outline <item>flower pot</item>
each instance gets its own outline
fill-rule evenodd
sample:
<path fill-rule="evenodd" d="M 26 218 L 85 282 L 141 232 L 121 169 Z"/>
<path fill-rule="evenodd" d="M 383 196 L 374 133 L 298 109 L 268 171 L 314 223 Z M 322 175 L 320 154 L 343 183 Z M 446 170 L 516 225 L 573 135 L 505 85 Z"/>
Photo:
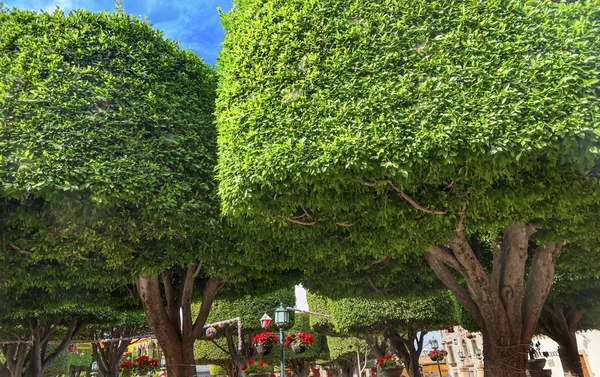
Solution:
<path fill-rule="evenodd" d="M 306 348 L 305 346 L 301 344 L 302 345 L 293 344 L 292 342 L 291 347 L 292 351 L 297 354 L 301 354 L 301 353 L 305 352 Z"/>
<path fill-rule="evenodd" d="M 538 359 L 531 359 L 527 361 L 527 366 L 525 367 L 529 370 L 544 370 L 544 368 L 546 364 L 546 359 L 542 358 Z"/>
<path fill-rule="evenodd" d="M 250 373 L 249 372 L 248 377 L 270 377 L 271 373 L 272 372 L 269 371 L 265 372 L 260 372 Z"/>
<path fill-rule="evenodd" d="M 437 355 L 435 356 L 430 356 L 430 359 L 433 361 L 437 361 L 435 362 L 439 361 L 442 362 L 445 358 L 445 356 L 443 355 Z"/>
<path fill-rule="evenodd" d="M 399 377 L 401 376 L 404 369 L 404 367 L 402 366 L 394 366 L 390 367 L 382 368 L 382 373 L 384 377 Z"/>
<path fill-rule="evenodd" d="M 257 353 L 263 356 L 269 355 L 271 352 L 273 347 L 272 345 L 266 346 L 268 345 L 259 344 L 255 346 Z"/>

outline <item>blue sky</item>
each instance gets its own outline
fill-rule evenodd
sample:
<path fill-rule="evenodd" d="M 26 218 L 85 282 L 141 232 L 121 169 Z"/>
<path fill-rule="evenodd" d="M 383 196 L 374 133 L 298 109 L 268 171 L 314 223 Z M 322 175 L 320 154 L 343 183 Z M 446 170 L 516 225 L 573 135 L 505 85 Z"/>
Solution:
<path fill-rule="evenodd" d="M 173 39 L 181 42 L 181 48 L 190 48 L 208 63 L 214 65 L 224 35 L 216 8 L 221 7 L 225 12 L 231 8 L 232 0 L 123 0 L 123 7 L 126 12 L 138 16 L 147 16 L 154 28 L 162 30 L 167 38 Z M 58 6 L 64 10 L 84 8 L 93 11 L 114 10 L 115 0 L 2 0 L 10 8 L 15 7 L 20 9 L 53 11 Z"/>

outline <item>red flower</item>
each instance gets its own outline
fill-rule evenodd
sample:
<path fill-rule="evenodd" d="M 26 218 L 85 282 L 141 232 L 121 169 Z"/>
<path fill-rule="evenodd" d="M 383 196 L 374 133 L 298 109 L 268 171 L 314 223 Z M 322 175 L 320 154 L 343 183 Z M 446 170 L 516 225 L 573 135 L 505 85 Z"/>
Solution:
<path fill-rule="evenodd" d="M 264 366 L 265 363 L 264 360 L 260 360 L 258 364 L 258 367 L 260 367 Z"/>
<path fill-rule="evenodd" d="M 287 336 L 285 340 L 284 347 L 288 347 L 292 344 L 295 344 L 299 346 L 302 345 L 309 345 L 315 342 L 313 335 L 309 333 L 306 333 L 302 331 L 301 331 L 297 334 L 291 334 Z"/>
<path fill-rule="evenodd" d="M 256 346 L 256 345 L 260 344 L 268 346 L 269 346 L 279 342 L 276 336 L 271 332 L 264 332 L 256 335 L 252 338 L 252 345 Z"/>
<path fill-rule="evenodd" d="M 241 369 L 242 371 L 246 371 L 247 370 L 247 366 L 242 366 Z"/>

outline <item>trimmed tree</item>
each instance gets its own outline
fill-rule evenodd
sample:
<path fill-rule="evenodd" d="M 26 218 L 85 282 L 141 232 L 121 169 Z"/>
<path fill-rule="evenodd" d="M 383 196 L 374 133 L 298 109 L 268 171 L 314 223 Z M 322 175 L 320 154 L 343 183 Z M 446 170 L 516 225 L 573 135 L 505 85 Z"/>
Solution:
<path fill-rule="evenodd" d="M 0 41 L 0 166 L 3 247 L 15 252 L 32 253 L 38 258 L 100 260 L 117 269 L 125 268 L 134 276 L 151 330 L 157 337 L 165 353 L 170 377 L 186 377 L 194 374 L 193 343 L 200 334 L 215 296 L 225 284 L 219 269 L 233 253 L 227 246 L 219 247 L 213 243 L 218 233 L 218 208 L 213 194 L 216 157 L 216 138 L 213 120 L 216 78 L 212 69 L 193 53 L 181 50 L 176 42 L 167 40 L 146 22 L 120 11 L 99 13 L 84 11 L 41 13 L 1 8 L 2 37 Z M 202 292 L 203 307 L 195 318 L 190 315 L 193 292 Z"/>
<path fill-rule="evenodd" d="M 600 328 L 599 314 L 600 308 L 600 281 L 597 275 L 598 267 L 595 261 L 595 251 L 587 251 L 581 248 L 573 246 L 574 250 L 566 255 L 569 259 L 565 258 L 561 260 L 557 267 L 557 275 L 539 322 L 539 331 L 559 344 L 559 354 L 564 372 L 575 376 L 582 377 L 584 373 L 579 354 L 576 332 Z"/>
<path fill-rule="evenodd" d="M 595 215 L 599 194 L 597 182 L 598 136 L 596 121 L 600 113 L 598 101 L 600 63 L 595 54 L 599 40 L 597 29 L 597 1 L 567 3 L 504 1 L 475 2 L 431 1 L 426 3 L 334 0 L 326 2 L 245 0 L 223 17 L 227 35 L 218 61 L 220 82 L 217 110 L 220 151 L 220 192 L 225 213 L 261 235 L 274 229 L 280 238 L 348 242 L 331 260 L 348 264 L 353 258 L 371 255 L 376 259 L 389 252 L 407 259 L 423 253 L 434 271 L 474 319 L 483 334 L 487 373 L 495 377 L 525 371 L 526 351 L 553 280 L 555 265 L 565 239 L 573 239 L 582 233 L 598 231 L 579 226 Z M 312 264 L 327 254 L 324 247 L 305 252 L 283 246 L 279 249 Z M 491 235 L 493 253 L 478 254 L 477 243 Z"/>
<path fill-rule="evenodd" d="M 118 367 L 122 359 L 122 355 L 126 352 L 129 346 L 134 340 L 129 338 L 136 335 L 141 335 L 148 332 L 146 318 L 141 310 L 136 311 L 117 306 L 115 304 L 114 310 L 109 311 L 103 316 L 102 320 L 88 325 L 87 330 L 83 332 L 84 336 L 95 341 L 91 345 L 91 353 L 93 360 L 97 363 L 99 372 L 105 377 L 118 377 L 119 373 Z M 108 339 L 121 339 L 116 341 L 102 342 Z"/>
<path fill-rule="evenodd" d="M 242 349 L 238 350 L 237 323 L 229 324 L 218 330 L 218 337 L 213 340 L 202 339 L 195 345 L 195 358 L 201 362 L 218 364 L 227 370 L 229 376 L 245 376 L 244 371 L 240 369 L 247 364 L 249 359 L 257 358 L 257 352 L 250 342 L 254 335 L 265 330 L 261 330 L 260 319 L 263 313 L 268 313 L 272 318 L 276 308 L 281 304 L 287 307 L 293 307 L 295 303 L 294 289 L 286 288 L 272 292 L 248 294 L 241 297 L 233 297 L 217 300 L 210 314 L 208 321 L 212 323 L 238 317 L 241 318 L 243 329 Z M 274 359 L 278 354 L 266 359 Z M 266 331 L 276 331 L 271 329 Z"/>
<path fill-rule="evenodd" d="M 407 363 L 406 368 L 408 374 L 412 377 L 420 377 L 419 360 L 423 347 L 423 339 L 429 330 L 435 330 L 455 323 L 454 307 L 452 298 L 447 294 L 442 293 L 436 296 L 424 298 L 397 298 L 389 297 L 351 298 L 335 300 L 329 300 L 330 311 L 335 330 L 340 333 L 358 336 L 366 334 L 365 339 L 377 357 L 383 357 L 388 351 L 387 342 L 392 351 L 400 356 L 406 357 Z M 381 333 L 385 339 L 382 343 L 378 338 Z"/>

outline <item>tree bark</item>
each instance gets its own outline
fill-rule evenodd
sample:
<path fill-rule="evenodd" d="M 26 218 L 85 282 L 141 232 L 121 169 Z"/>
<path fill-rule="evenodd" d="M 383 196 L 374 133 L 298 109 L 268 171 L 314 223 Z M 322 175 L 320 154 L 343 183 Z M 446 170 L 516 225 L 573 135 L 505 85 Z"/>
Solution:
<path fill-rule="evenodd" d="M 556 262 L 564 242 L 543 242 L 535 249 L 529 273 L 525 282 L 525 267 L 528 255 L 529 238 L 541 227 L 533 223 L 525 226 L 511 225 L 505 228 L 502 243 L 496 246 L 494 250 L 492 270 L 489 275 L 484 269 L 463 233 L 462 225 L 458 227 L 456 233 L 449 241 L 449 247 L 439 245 L 431 248 L 426 255 L 427 261 L 443 283 L 449 288 L 481 329 L 484 340 L 485 372 L 487 377 L 525 374 L 527 359 L 527 348 L 535 331 L 544 303 L 553 282 Z M 451 268 L 464 278 L 464 287 L 447 268 Z"/>
<path fill-rule="evenodd" d="M 174 283 L 170 270 L 163 275 L 162 283 L 167 307 L 163 304 L 159 275 L 141 273 L 137 276 L 136 284 L 148 321 L 149 327 L 155 335 L 163 350 L 167 365 L 167 373 L 169 377 L 190 377 L 196 374 L 193 348 L 195 340 L 200 334 L 205 324 L 213 302 L 217 294 L 225 285 L 227 281 L 214 277 L 209 278 L 204 289 L 201 307 L 198 315 L 194 321 L 192 317 L 191 305 L 194 282 L 201 268 L 201 265 L 187 267 L 178 290 L 174 287 Z"/>
<path fill-rule="evenodd" d="M 108 338 L 119 338 L 128 337 L 136 334 L 138 328 L 134 327 L 117 327 L 109 330 L 93 330 L 90 335 L 96 342 L 92 343 L 92 357 L 97 364 L 99 370 L 104 377 L 118 377 L 119 371 L 118 367 L 123 354 L 131 343 L 131 340 L 121 340 L 117 342 L 109 342 L 101 343 L 100 341 L 104 339 L 106 334 L 108 334 Z"/>
<path fill-rule="evenodd" d="M 421 331 L 420 333 L 414 328 L 409 328 L 406 337 L 400 336 L 393 327 L 388 325 L 385 331 L 390 340 L 390 344 L 393 350 L 397 355 L 406 357 L 406 370 L 410 377 L 420 377 L 420 371 L 419 358 L 423 348 L 424 337 L 427 333 L 427 331 Z"/>
<path fill-rule="evenodd" d="M 379 339 L 379 337 L 375 335 L 366 335 L 365 337 L 365 341 L 370 348 L 373 355 L 377 358 L 381 358 L 385 356 L 386 352 L 386 340 L 385 336 L 383 340 L 380 344 Z"/>
<path fill-rule="evenodd" d="M 341 370 L 341 376 L 344 377 L 353 377 L 354 373 L 354 365 L 352 361 L 347 360 L 343 360 L 340 362 Z"/>
<path fill-rule="evenodd" d="M 584 373 L 579 354 L 576 335 L 577 327 L 584 312 L 583 308 L 575 308 L 567 306 L 559 302 L 552 302 L 544 305 L 545 314 L 540 319 L 539 325 L 541 332 L 548 336 L 559 345 L 559 354 L 564 372 L 580 377 L 584 377 Z"/>
<path fill-rule="evenodd" d="M 5 377 L 7 373 L 11 377 L 22 377 L 28 354 L 29 349 L 29 345 L 25 343 L 15 343 L 9 344 L 0 345 L 0 349 L 6 361 L 4 367 L 0 369 L 0 371 Z"/>
<path fill-rule="evenodd" d="M 12 377 L 10 372 L 8 368 L 2 363 L 0 363 L 0 377 Z"/>
<path fill-rule="evenodd" d="M 254 350 L 249 341 L 247 342 L 243 342 L 243 349 L 240 354 L 236 348 L 234 342 L 232 329 L 228 326 L 225 330 L 225 334 L 227 342 L 228 352 L 234 365 L 236 366 L 237 370 L 236 374 L 242 377 L 246 377 L 246 374 L 242 367 L 247 365 L 248 360 L 254 355 Z"/>
<path fill-rule="evenodd" d="M 291 369 L 294 373 L 296 377 L 307 377 L 310 372 L 310 366 L 309 362 L 305 359 L 286 359 L 287 368 Z"/>
<path fill-rule="evenodd" d="M 49 320 L 40 323 L 37 319 L 30 319 L 31 343 L 27 357 L 26 368 L 24 374 L 25 377 L 42 377 L 46 370 L 59 354 L 64 351 L 73 338 L 79 331 L 83 325 L 83 322 L 77 318 L 73 318 L 70 323 L 60 343 L 51 353 L 47 355 L 47 347 L 50 340 L 55 333 L 58 326 L 62 323 L 62 319 L 53 321 Z"/>

